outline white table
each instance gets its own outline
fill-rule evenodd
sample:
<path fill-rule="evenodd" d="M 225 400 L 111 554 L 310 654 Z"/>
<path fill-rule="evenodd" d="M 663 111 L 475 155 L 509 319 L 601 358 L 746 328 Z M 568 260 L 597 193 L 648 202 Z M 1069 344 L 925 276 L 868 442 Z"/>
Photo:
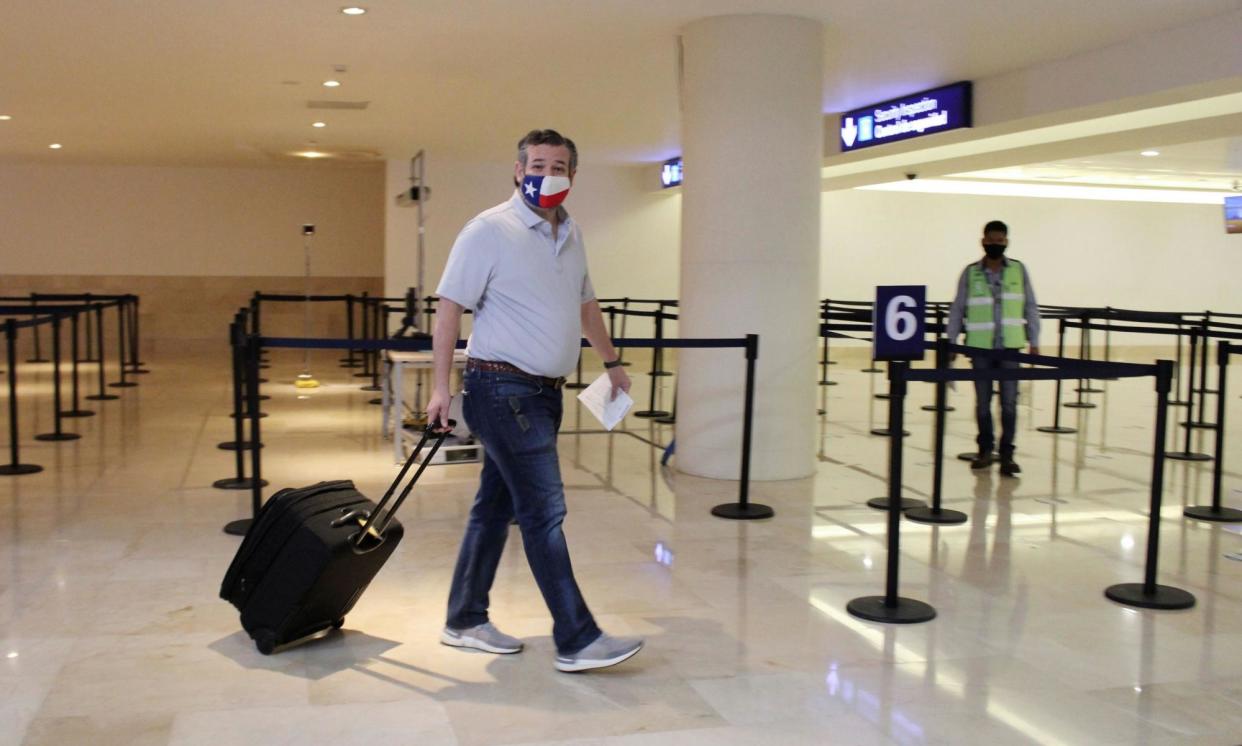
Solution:
<path fill-rule="evenodd" d="M 393 443 L 395 463 L 404 463 L 403 441 L 406 434 L 403 426 L 404 382 L 404 372 L 407 367 L 413 369 L 420 378 L 425 371 L 431 371 L 434 367 L 434 360 L 432 351 L 416 351 L 412 352 L 385 350 L 385 373 L 382 395 L 383 420 L 382 429 L 385 437 L 390 437 Z M 453 369 L 464 370 L 467 360 L 465 351 L 460 349 L 454 351 Z M 417 412 L 421 410 L 422 402 L 421 381 L 418 381 L 413 409 Z"/>

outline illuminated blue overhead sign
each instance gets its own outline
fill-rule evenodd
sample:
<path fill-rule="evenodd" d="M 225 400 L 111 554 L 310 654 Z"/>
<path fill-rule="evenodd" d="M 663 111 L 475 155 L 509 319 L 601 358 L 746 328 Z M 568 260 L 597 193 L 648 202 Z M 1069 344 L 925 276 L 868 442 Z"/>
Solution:
<path fill-rule="evenodd" d="M 954 129 L 972 126 L 972 84 L 967 81 L 901 97 L 844 113 L 841 118 L 840 141 L 842 152 L 913 138 Z"/>
<path fill-rule="evenodd" d="M 669 188 L 682 185 L 683 167 L 681 156 L 664 162 L 661 174 L 661 179 L 663 188 Z"/>

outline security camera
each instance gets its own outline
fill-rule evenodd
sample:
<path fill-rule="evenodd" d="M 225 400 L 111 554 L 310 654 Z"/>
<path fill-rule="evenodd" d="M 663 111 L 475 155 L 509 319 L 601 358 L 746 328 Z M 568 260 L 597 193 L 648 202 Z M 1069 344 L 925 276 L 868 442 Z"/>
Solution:
<path fill-rule="evenodd" d="M 914 180 L 918 178 L 918 174 L 914 172 L 907 172 L 905 175 L 908 180 Z"/>
<path fill-rule="evenodd" d="M 1232 184 L 1232 191 L 1242 192 L 1242 180 L 1234 180 Z"/>

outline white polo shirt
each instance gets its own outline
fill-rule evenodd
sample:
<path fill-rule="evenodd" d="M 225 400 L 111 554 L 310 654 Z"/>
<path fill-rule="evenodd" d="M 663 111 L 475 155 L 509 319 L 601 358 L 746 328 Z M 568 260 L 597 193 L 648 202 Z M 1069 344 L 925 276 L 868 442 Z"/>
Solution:
<path fill-rule="evenodd" d="M 469 357 L 509 363 L 529 373 L 551 377 L 566 376 L 575 368 L 581 348 L 581 305 L 596 298 L 588 273 L 580 229 L 562 208 L 557 238 L 553 240 L 550 223 L 531 210 L 516 191 L 509 200 L 483 212 L 468 222 L 456 238 L 436 294 L 474 312 L 473 330 L 466 347 Z"/>

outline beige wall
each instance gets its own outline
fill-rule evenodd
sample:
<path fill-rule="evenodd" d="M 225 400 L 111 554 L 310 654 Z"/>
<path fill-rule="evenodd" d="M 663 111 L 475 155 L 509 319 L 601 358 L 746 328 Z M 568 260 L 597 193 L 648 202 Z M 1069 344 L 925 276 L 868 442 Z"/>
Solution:
<path fill-rule="evenodd" d="M 223 340 L 232 314 L 254 291 L 302 293 L 304 253 L 300 227 L 304 222 L 318 225 L 312 248 L 313 292 L 327 294 L 381 292 L 383 265 L 383 174 L 381 165 L 341 167 L 322 164 L 276 168 L 191 168 L 69 165 L 55 166 L 0 164 L 0 293 L 57 292 L 135 293 L 142 298 L 143 339 L 153 345 L 184 340 Z M 344 333 L 344 316 L 335 305 L 315 308 L 315 330 Z M 272 313 L 272 330 L 299 331 L 301 312 L 284 305 Z"/>
<path fill-rule="evenodd" d="M 31 274 L 210 276 L 301 275 L 304 267 L 300 224 L 317 223 L 312 273 L 327 276 L 378 276 L 382 273 L 383 215 L 380 205 L 382 177 L 379 167 L 321 168 L 312 163 L 300 168 L 198 168 L 10 165 L 0 165 L 0 253 L 5 273 Z"/>

